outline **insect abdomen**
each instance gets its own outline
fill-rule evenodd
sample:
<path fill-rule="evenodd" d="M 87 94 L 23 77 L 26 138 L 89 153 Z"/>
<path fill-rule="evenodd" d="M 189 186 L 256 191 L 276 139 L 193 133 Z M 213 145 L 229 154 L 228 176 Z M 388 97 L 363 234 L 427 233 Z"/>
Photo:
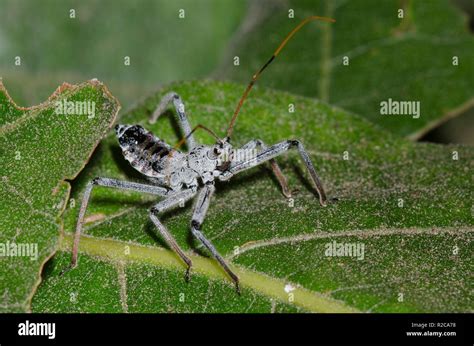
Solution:
<path fill-rule="evenodd" d="M 157 178 L 163 178 L 164 176 L 160 168 L 162 159 L 167 156 L 171 148 L 167 143 L 161 140 L 150 132 L 138 125 L 116 125 L 116 131 L 119 143 L 124 155 L 125 159 L 130 162 L 135 169 L 147 176 Z"/>

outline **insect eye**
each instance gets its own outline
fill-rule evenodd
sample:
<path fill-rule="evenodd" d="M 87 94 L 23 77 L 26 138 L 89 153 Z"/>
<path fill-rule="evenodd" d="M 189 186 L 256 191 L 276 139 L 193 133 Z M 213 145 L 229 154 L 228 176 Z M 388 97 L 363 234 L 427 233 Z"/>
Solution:
<path fill-rule="evenodd" d="M 219 153 L 219 150 L 216 148 L 215 147 L 213 151 L 215 155 L 219 155 L 220 151 Z"/>

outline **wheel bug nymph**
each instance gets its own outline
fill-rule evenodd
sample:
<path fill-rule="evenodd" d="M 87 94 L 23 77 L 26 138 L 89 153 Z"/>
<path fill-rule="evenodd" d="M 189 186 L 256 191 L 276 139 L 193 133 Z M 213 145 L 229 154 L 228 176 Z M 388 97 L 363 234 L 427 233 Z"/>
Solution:
<path fill-rule="evenodd" d="M 298 24 L 285 38 L 268 61 L 254 74 L 239 102 L 228 127 L 226 137 L 221 139 L 209 129 L 202 125 L 191 128 L 186 115 L 184 105 L 179 95 L 173 92 L 166 94 L 150 118 L 150 123 L 154 123 L 172 101 L 176 110 L 180 126 L 184 136 L 176 146 L 172 147 L 139 125 L 116 125 L 115 129 L 119 144 L 126 160 L 148 180 L 148 184 L 124 181 L 108 178 L 98 177 L 89 182 L 85 190 L 79 213 L 73 245 L 71 265 L 67 269 L 74 268 L 77 264 L 79 241 L 85 213 L 93 186 L 102 186 L 157 195 L 165 198 L 150 209 L 150 218 L 166 242 L 187 265 L 185 279 L 189 280 L 192 261 L 180 247 L 171 234 L 158 218 L 159 214 L 178 205 L 197 197 L 191 223 L 192 234 L 208 249 L 234 282 L 238 293 L 240 293 L 239 279 L 213 245 L 200 230 L 215 189 L 215 180 L 226 181 L 238 173 L 269 161 L 285 196 L 290 198 L 291 194 L 285 178 L 274 158 L 293 148 L 297 149 L 307 168 L 318 193 L 320 205 L 325 206 L 327 198 L 322 185 L 309 156 L 299 140 L 286 140 L 268 147 L 259 139 L 252 140 L 243 146 L 242 150 L 260 150 L 254 157 L 241 159 L 232 157 L 236 150 L 229 144 L 235 122 L 244 101 L 260 75 L 276 57 L 294 34 L 310 21 L 315 20 L 335 22 L 332 18 L 310 16 Z M 192 134 L 198 129 L 203 129 L 216 138 L 216 145 L 199 145 Z M 186 141 L 188 148 L 187 154 L 178 150 Z"/>

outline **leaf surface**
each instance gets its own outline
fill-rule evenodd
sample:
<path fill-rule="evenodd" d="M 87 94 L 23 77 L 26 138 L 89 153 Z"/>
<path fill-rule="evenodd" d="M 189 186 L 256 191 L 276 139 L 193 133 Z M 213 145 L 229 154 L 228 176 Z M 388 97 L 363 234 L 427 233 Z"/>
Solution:
<path fill-rule="evenodd" d="M 282 194 L 278 184 L 268 167 L 264 165 L 237 176 L 227 183 L 219 183 L 202 230 L 238 272 L 242 280 L 242 297 L 236 294 L 232 283 L 200 244 L 192 238 L 189 228 L 193 203 L 164 214 L 161 219 L 182 247 L 194 257 L 195 267 L 190 283 L 184 281 L 185 266 L 165 245 L 148 217 L 148 210 L 157 201 L 157 197 L 99 187 L 93 190 L 80 251 L 79 266 L 62 277 L 57 275 L 70 261 L 71 234 L 74 230 L 84 186 L 96 175 L 139 182 L 140 177 L 123 158 L 114 134 L 110 134 L 101 144 L 86 168 L 74 182 L 72 196 L 76 202 L 68 206 L 65 215 L 65 235 L 61 242 L 61 252 L 49 262 L 43 275 L 44 280 L 33 301 L 33 311 L 76 312 L 244 312 L 323 311 L 428 312 L 471 311 L 474 305 L 467 279 L 470 272 L 473 234 L 472 189 L 473 149 L 468 147 L 415 144 L 385 132 L 361 117 L 319 101 L 287 93 L 256 87 L 236 124 L 233 143 L 236 148 L 256 137 L 269 144 L 296 138 L 302 141 L 320 175 L 332 202 L 325 208 L 320 207 L 304 165 L 295 151 L 277 158 L 291 188 L 300 190 L 294 194 L 294 207 Z M 121 123 L 140 123 L 170 144 L 176 143 L 180 137 L 173 109 L 151 126 L 147 120 L 163 95 L 172 89 L 183 97 L 191 124 L 204 124 L 222 136 L 244 85 L 206 81 L 174 84 L 163 89 L 123 116 Z M 332 256 L 327 252 L 332 243 L 363 247 L 365 252 L 350 256 Z M 209 145 L 214 141 L 206 133 L 196 132 L 197 139 Z M 288 113 L 288 103 L 295 103 L 295 113 Z"/>
<path fill-rule="evenodd" d="M 62 84 L 46 102 L 31 108 L 20 108 L 13 102 L 0 82 L 0 156 L 2 161 L 0 171 L 0 263 L 0 311 L 20 312 L 29 310 L 31 298 L 40 280 L 41 269 L 57 248 L 62 222 L 60 216 L 66 205 L 70 190 L 70 185 L 67 180 L 73 179 L 84 166 L 101 137 L 106 134 L 118 111 L 120 105 L 103 84 L 97 81 L 92 81 L 77 85 Z M 95 102 L 95 116 L 75 108 L 70 114 L 56 113 L 58 103 L 64 101 L 77 103 L 84 102 Z"/>

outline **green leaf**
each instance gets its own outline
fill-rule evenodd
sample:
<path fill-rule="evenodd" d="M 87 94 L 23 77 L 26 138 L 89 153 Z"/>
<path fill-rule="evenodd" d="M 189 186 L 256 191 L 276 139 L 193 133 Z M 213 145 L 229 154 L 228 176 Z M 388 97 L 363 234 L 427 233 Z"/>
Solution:
<path fill-rule="evenodd" d="M 61 242 L 61 251 L 49 263 L 43 274 L 44 280 L 33 300 L 32 309 L 36 312 L 169 312 L 371 311 L 384 312 L 472 311 L 473 305 L 467 281 L 472 250 L 473 222 L 471 211 L 474 150 L 468 147 L 415 144 L 382 131 L 363 118 L 312 99 L 257 87 L 245 106 L 235 128 L 233 143 L 237 147 L 257 137 L 270 144 L 297 137 L 305 145 L 331 198 L 338 198 L 325 208 L 320 207 L 306 171 L 297 153 L 292 152 L 277 158 L 292 189 L 298 189 L 292 208 L 266 165 L 236 176 L 229 183 L 219 183 L 202 230 L 241 276 L 242 296 L 237 295 L 231 281 L 203 248 L 190 234 L 191 204 L 164 214 L 161 219 L 183 248 L 192 255 L 195 267 L 189 284 L 184 281 L 185 266 L 165 245 L 149 219 L 148 209 L 158 200 L 152 196 L 98 187 L 93 190 L 87 213 L 78 266 L 61 278 L 58 274 L 70 261 L 71 240 L 84 187 L 93 177 L 100 176 L 136 181 L 141 176 L 124 160 L 113 133 L 102 142 L 92 159 L 73 185 L 74 206 L 69 205 L 65 214 L 65 235 Z M 174 110 L 168 112 L 153 126 L 146 121 L 164 94 L 172 89 L 182 96 L 192 125 L 203 124 L 223 135 L 244 85 L 208 81 L 173 84 L 147 99 L 121 119 L 121 123 L 140 123 L 172 145 L 181 137 L 177 129 Z M 364 245 L 364 258 L 326 256 L 326 246 L 334 242 Z M 204 132 L 196 132 L 197 139 L 209 145 L 214 140 Z M 295 103 L 295 113 L 288 113 L 288 103 Z"/>
<path fill-rule="evenodd" d="M 44 264 L 56 251 L 62 223 L 60 217 L 66 205 L 70 190 L 70 185 L 67 180 L 73 179 L 84 166 L 98 142 L 107 132 L 119 109 L 119 104 L 103 84 L 95 80 L 78 85 L 62 84 L 46 102 L 31 108 L 22 108 L 15 105 L 0 81 L 0 155 L 2 162 L 0 170 L 0 264 L 0 311 L 20 312 L 29 310 L 31 298 L 40 280 L 41 270 Z M 82 114 L 79 108 L 67 114 L 57 112 L 57 102 L 88 102 L 91 107 L 95 101 L 95 117 L 92 113 Z"/>
<path fill-rule="evenodd" d="M 424 1 L 408 1 L 388 0 L 381 6 L 379 1 L 326 1 L 316 3 L 312 1 L 291 1 L 283 6 L 272 8 L 263 3 L 255 3 L 241 27 L 215 75 L 245 83 L 268 59 L 285 36 L 304 18 L 311 15 L 328 16 L 336 19 L 337 23 L 308 23 L 288 44 L 261 78 L 259 84 L 317 98 L 359 114 L 393 133 L 415 140 L 434 127 L 474 106 L 474 36 L 469 31 L 468 18 L 450 2 L 442 0 Z M 397 101 L 420 101 L 420 118 L 414 118 L 410 115 L 381 115 L 380 102 L 390 99 Z M 240 56 L 240 66 L 233 66 L 233 56 Z M 294 9 L 295 19 L 288 19 L 288 9 Z M 404 19 L 398 18 L 398 9 L 404 9 Z M 459 66 L 452 65 L 454 56 L 458 57 Z M 349 65 L 343 65 L 343 57 L 349 57 Z"/>

